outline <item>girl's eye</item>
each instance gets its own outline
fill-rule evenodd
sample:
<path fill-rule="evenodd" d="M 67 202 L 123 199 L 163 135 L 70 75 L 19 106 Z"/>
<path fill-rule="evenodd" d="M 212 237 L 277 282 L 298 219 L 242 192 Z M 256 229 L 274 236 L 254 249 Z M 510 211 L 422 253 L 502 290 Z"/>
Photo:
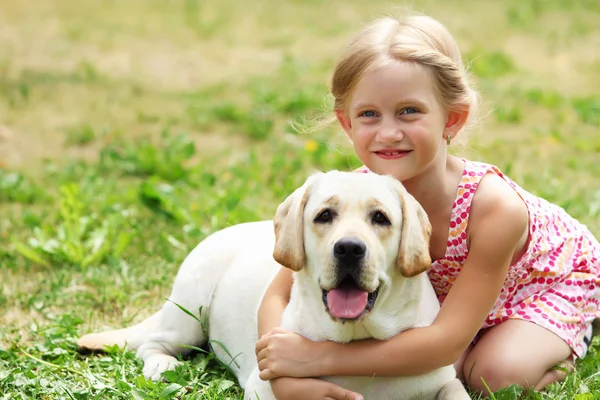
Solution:
<path fill-rule="evenodd" d="M 404 109 L 399 113 L 402 114 L 415 114 L 419 112 L 416 108 L 410 107 Z"/>
<path fill-rule="evenodd" d="M 366 111 L 362 113 L 359 115 L 362 117 L 375 117 L 376 115 L 376 113 L 372 111 Z"/>

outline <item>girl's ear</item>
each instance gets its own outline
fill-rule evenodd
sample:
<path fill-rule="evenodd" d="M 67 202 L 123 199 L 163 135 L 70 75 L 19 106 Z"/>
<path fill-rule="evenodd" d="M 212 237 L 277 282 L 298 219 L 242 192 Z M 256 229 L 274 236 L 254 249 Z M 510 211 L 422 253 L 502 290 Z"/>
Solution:
<path fill-rule="evenodd" d="M 337 119 L 341 126 L 344 130 L 349 138 L 352 140 L 351 131 L 351 123 L 350 119 L 348 115 L 344 110 L 339 110 L 339 109 L 334 111 Z"/>
<path fill-rule="evenodd" d="M 457 111 L 449 111 L 448 116 L 447 122 L 444 129 L 444 137 L 445 139 L 448 135 L 452 138 L 463 128 L 468 118 L 469 114 L 469 108 Z"/>

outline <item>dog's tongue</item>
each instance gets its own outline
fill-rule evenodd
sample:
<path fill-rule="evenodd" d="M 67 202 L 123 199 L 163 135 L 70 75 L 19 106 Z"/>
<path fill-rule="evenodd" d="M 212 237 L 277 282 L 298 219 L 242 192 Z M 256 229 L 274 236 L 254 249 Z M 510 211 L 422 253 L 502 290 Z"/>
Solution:
<path fill-rule="evenodd" d="M 329 291 L 327 295 L 327 304 L 331 315 L 338 318 L 351 319 L 358 317 L 364 310 L 367 304 L 368 298 L 368 292 L 356 288 L 338 288 Z"/>

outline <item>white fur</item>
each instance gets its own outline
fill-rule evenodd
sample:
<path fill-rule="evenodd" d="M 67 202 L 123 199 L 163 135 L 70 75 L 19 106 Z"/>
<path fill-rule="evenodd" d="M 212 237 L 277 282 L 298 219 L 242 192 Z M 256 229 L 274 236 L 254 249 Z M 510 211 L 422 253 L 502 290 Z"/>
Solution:
<path fill-rule="evenodd" d="M 403 247 L 400 240 L 405 218 L 416 218 L 418 205 L 394 179 L 373 174 L 343 173 L 335 171 L 311 177 L 303 187 L 294 192 L 279 209 L 275 223 L 301 224 L 304 267 L 295 273 L 290 302 L 283 315 L 282 326 L 315 341 L 331 340 L 341 342 L 367 338 L 387 339 L 406 329 L 431 324 L 440 309 L 432 286 L 424 272 L 412 277 L 403 277 L 397 264 L 399 251 L 423 251 Z M 178 364 L 176 356 L 190 351 L 181 345 L 201 346 L 208 338 L 216 355 L 223 363 L 228 364 L 246 391 L 246 399 L 274 399 L 269 383 L 259 379 L 254 349 L 257 338 L 256 315 L 262 297 L 270 282 L 282 266 L 273 260 L 274 246 L 282 246 L 280 232 L 277 245 L 272 221 L 265 221 L 236 225 L 215 233 L 200 243 L 184 261 L 176 277 L 171 295 L 160 311 L 135 327 L 83 336 L 78 343 L 81 348 L 100 349 L 113 344 L 126 345 L 144 360 L 144 375 L 155 380 L 165 371 Z M 379 288 L 379 294 L 373 310 L 359 321 L 342 323 L 329 316 L 323 303 L 321 287 L 334 285 L 336 265 L 332 257 L 332 247 L 336 240 L 348 236 L 359 237 L 367 246 L 367 257 L 360 276 L 360 284 L 371 289 Z M 452 365 L 418 376 L 388 378 L 354 377 L 330 377 L 324 378 L 373 399 L 470 399 L 456 378 Z M 313 219 L 330 196 L 337 196 L 337 218 L 331 225 L 314 227 Z M 376 199 L 392 222 L 388 228 L 372 225 L 367 207 Z M 202 326 L 172 303 L 177 303 L 208 323 L 206 338 Z M 303 217 L 301 221 L 293 221 L 294 207 L 300 207 L 299 196 L 307 196 L 298 215 Z M 410 205 L 402 215 L 402 202 Z"/>

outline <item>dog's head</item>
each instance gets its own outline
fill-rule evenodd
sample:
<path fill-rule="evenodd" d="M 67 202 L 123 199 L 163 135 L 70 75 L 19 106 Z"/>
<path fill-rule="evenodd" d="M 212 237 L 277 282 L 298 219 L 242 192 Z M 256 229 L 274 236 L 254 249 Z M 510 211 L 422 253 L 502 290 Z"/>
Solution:
<path fill-rule="evenodd" d="M 431 226 L 424 210 L 396 179 L 386 176 L 348 172 L 332 171 L 313 175 L 278 207 L 274 220 L 276 240 L 273 256 L 278 263 L 295 271 L 305 268 L 311 279 L 320 286 L 325 307 L 332 318 L 343 321 L 363 319 L 375 305 L 381 285 L 391 281 L 395 273 L 407 277 L 413 277 L 427 270 L 431 263 L 429 252 L 429 242 Z"/>

